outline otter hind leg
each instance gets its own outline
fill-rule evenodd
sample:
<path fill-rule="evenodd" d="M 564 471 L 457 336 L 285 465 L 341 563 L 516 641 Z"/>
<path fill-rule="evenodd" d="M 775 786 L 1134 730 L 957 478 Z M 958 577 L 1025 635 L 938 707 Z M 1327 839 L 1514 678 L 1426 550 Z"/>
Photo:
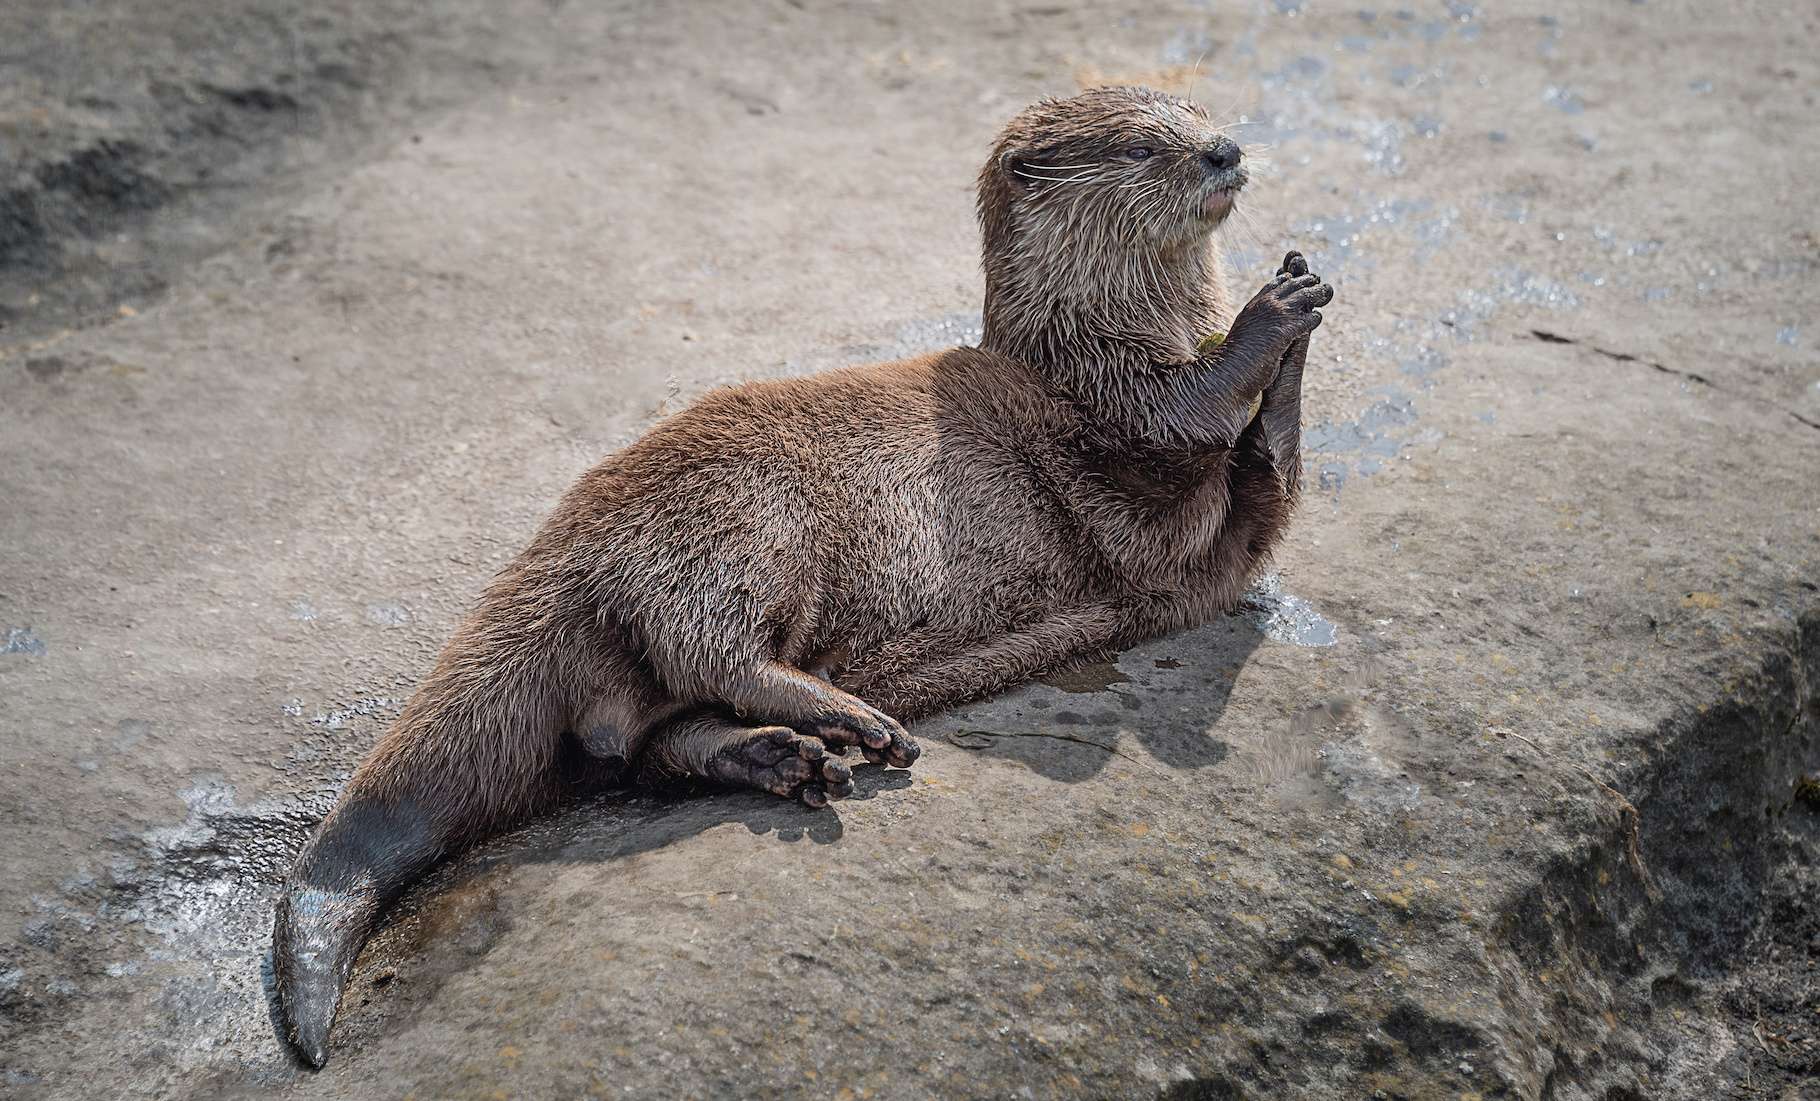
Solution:
<path fill-rule="evenodd" d="M 731 786 L 757 789 L 819 808 L 853 793 L 851 768 L 828 753 L 822 742 L 783 726 L 749 726 L 715 714 L 704 714 L 676 721 L 654 734 L 645 746 L 639 768 L 639 781 L 650 785 L 683 776 L 692 776 Z"/>
<path fill-rule="evenodd" d="M 767 661 L 732 679 L 725 689 L 725 698 L 742 714 L 766 722 L 780 724 L 816 738 L 840 752 L 856 746 L 871 763 L 909 768 L 920 755 L 920 746 L 896 720 L 862 700 L 806 672 L 777 661 Z"/>
<path fill-rule="evenodd" d="M 573 724 L 574 736 L 586 753 L 610 769 L 623 771 L 630 766 L 654 731 L 682 710 L 682 705 L 653 691 L 644 691 L 641 698 L 629 700 L 622 694 L 600 695 L 580 713 Z"/>

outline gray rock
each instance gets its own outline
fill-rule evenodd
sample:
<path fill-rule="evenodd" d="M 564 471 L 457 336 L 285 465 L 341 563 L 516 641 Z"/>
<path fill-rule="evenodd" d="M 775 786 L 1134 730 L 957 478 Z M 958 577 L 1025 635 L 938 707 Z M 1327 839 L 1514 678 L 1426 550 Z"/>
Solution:
<path fill-rule="evenodd" d="M 1279 6 L 1261 14 L 930 4 L 916 11 L 748 5 L 379 4 L 325 12 L 275 0 L 243 11 L 105 3 L 0 15 L 11 80 L 0 94 L 6 259 L 0 270 L 0 619 L 52 644 L 0 655 L 0 1075 L 10 1096 L 1219 1097 L 1553 1098 L 1799 1096 L 1816 1052 L 1817 740 L 1820 393 L 1804 342 L 1775 339 L 1808 315 L 1816 258 L 1798 223 L 1820 168 L 1800 68 L 1776 68 L 1787 20 L 1748 10 L 1716 36 L 1688 2 L 1585 11 L 1559 22 Z M 264 962 L 274 889 L 306 831 L 428 666 L 471 598 L 583 466 L 708 386 L 977 338 L 978 283 L 968 187 L 995 127 L 1022 103 L 1102 73 L 1178 82 L 1205 41 L 1197 94 L 1246 116 L 1242 142 L 1275 144 L 1232 234 L 1242 295 L 1294 244 L 1340 281 L 1308 366 L 1309 488 L 1277 577 L 1246 612 L 923 724 L 926 755 L 912 774 L 860 770 L 859 797 L 821 814 L 751 795 L 599 795 L 467 854 L 411 894 L 359 964 L 322 1074 L 296 1068 L 273 1038 Z M 1725 96 L 1662 95 L 1659 73 L 1725 73 Z"/>

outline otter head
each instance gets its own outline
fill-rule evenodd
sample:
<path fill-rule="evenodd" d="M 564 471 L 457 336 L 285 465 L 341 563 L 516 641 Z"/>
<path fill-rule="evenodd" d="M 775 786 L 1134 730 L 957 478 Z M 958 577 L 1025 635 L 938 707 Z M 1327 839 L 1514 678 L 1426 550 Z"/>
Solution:
<path fill-rule="evenodd" d="M 1168 359 L 1189 355 L 1225 306 L 1211 244 L 1212 232 L 1228 217 L 1247 178 L 1239 146 L 1216 127 L 1203 108 L 1187 100 L 1143 87 L 1106 87 L 1061 100 L 1044 100 L 1024 110 L 1006 126 L 979 178 L 978 206 L 984 237 L 986 345 L 1033 361 L 1114 353 Z"/>

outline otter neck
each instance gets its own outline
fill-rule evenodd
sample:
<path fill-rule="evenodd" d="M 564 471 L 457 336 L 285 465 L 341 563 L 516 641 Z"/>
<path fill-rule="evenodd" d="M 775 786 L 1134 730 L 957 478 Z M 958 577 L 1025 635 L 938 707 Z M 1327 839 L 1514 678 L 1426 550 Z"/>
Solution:
<path fill-rule="evenodd" d="M 1107 244 L 1065 240 L 1052 250 L 1021 242 L 987 253 L 983 348 L 1034 366 L 1069 399 L 1126 433 L 1146 435 L 1139 411 L 1131 407 L 1144 378 L 1159 367 L 1192 361 L 1203 338 L 1226 328 L 1231 314 L 1219 257 L 1211 238 L 1200 238 L 1171 249 L 1139 252 Z"/>

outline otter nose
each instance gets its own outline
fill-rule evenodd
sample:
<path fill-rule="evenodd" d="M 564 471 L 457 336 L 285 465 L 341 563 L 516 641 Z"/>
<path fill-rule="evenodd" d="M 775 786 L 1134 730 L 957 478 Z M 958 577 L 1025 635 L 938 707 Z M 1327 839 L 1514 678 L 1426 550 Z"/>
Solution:
<path fill-rule="evenodd" d="M 1224 172 L 1238 166 L 1242 157 L 1241 150 L 1237 143 L 1223 136 L 1215 139 L 1202 153 L 1201 159 L 1206 170 L 1210 173 Z"/>

